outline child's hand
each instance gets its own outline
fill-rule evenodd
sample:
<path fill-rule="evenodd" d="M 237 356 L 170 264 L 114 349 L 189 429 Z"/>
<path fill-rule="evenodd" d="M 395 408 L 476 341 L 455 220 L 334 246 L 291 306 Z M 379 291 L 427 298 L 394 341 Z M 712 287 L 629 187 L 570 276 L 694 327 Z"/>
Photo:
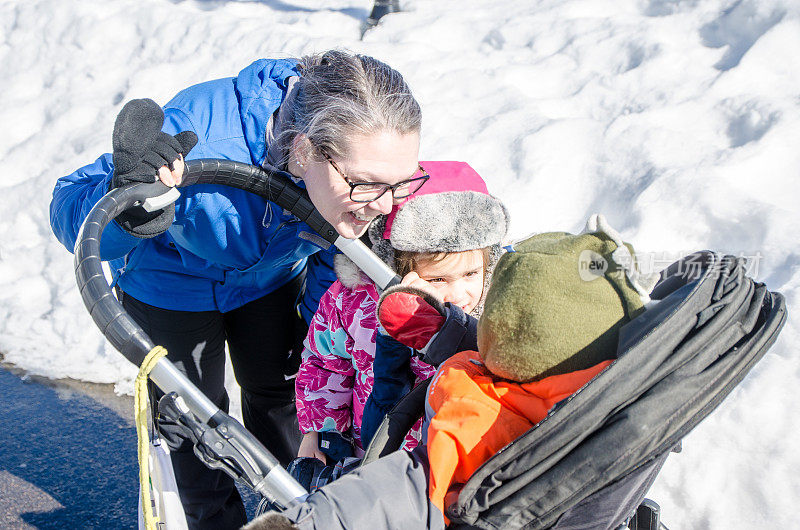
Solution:
<path fill-rule="evenodd" d="M 297 455 L 299 457 L 308 457 L 315 458 L 324 463 L 327 463 L 325 454 L 319 450 L 318 437 L 318 433 L 315 431 L 311 431 L 303 435 Z"/>
<path fill-rule="evenodd" d="M 421 279 L 417 281 L 412 280 L 410 285 L 397 285 L 386 290 L 379 299 L 378 316 L 381 326 L 385 329 L 386 333 L 399 342 L 416 350 L 423 349 L 446 321 L 447 312 L 442 302 L 426 290 L 417 287 L 421 282 L 428 283 Z M 415 273 L 411 272 L 406 278 Z"/>
<path fill-rule="evenodd" d="M 400 284 L 400 285 L 412 287 L 428 294 L 440 300 L 442 300 L 436 289 L 430 282 L 420 277 L 416 271 L 412 271 L 405 275 Z"/>

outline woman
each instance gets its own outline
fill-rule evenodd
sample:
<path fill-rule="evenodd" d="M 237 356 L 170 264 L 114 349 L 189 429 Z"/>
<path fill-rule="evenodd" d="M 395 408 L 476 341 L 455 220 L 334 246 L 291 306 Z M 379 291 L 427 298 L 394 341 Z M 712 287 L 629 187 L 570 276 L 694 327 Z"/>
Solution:
<path fill-rule="evenodd" d="M 287 170 L 305 187 L 318 211 L 346 238 L 360 237 L 376 215 L 389 213 L 396 198 L 415 190 L 396 185 L 417 176 L 421 110 L 400 74 L 374 58 L 335 51 L 296 60 L 258 60 L 234 77 L 202 83 L 182 91 L 162 109 L 147 100 L 134 100 L 124 107 L 114 127 L 113 152 L 57 181 L 51 204 L 51 223 L 56 236 L 72 250 L 80 225 L 89 210 L 110 187 L 159 178 L 169 186 L 179 182 L 184 169 L 183 158 L 223 158 Z M 296 454 L 299 442 L 292 377 L 298 366 L 301 340 L 321 296 L 335 277 L 331 266 L 333 253 L 310 228 L 277 206 L 247 192 L 221 186 L 199 184 L 184 189 L 173 207 L 151 214 L 128 211 L 106 228 L 101 247 L 101 257 L 109 262 L 125 308 L 157 344 L 167 347 L 170 359 L 217 405 L 226 409 L 228 401 L 223 384 L 226 341 L 241 393 L 244 424 L 285 464 Z M 160 431 L 169 444 L 182 500 L 191 528 L 237 528 L 246 522 L 243 506 L 232 480 L 221 472 L 209 470 L 195 458 L 189 443 L 178 436 L 174 427 L 161 422 Z"/>

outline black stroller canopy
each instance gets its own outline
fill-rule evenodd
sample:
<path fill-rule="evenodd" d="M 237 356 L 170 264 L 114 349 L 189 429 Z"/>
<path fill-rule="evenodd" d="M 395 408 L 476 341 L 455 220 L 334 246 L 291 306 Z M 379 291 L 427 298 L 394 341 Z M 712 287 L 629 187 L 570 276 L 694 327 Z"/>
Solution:
<path fill-rule="evenodd" d="M 446 509 L 454 527 L 503 528 L 614 528 L 639 505 L 671 449 L 704 418 L 714 410 L 772 345 L 786 320 L 785 298 L 745 276 L 745 264 L 736 258 L 706 251 L 693 254 L 667 267 L 651 296 L 658 303 L 621 329 L 618 359 L 570 398 L 560 403 L 547 417 L 484 464 L 461 490 L 456 504 Z"/>

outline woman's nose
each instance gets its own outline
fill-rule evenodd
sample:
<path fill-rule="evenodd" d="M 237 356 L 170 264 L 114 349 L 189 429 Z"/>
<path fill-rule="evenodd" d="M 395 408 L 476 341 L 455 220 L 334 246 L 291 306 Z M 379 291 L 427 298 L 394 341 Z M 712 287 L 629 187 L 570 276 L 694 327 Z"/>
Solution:
<path fill-rule="evenodd" d="M 369 203 L 370 207 L 376 210 L 385 215 L 390 213 L 392 209 L 393 205 L 393 196 L 390 189 L 388 190 L 378 198 L 373 201 Z"/>

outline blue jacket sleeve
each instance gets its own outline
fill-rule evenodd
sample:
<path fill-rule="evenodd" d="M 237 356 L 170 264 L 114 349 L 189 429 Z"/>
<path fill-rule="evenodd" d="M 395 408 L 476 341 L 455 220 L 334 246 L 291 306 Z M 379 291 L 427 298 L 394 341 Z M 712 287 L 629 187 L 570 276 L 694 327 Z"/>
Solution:
<path fill-rule="evenodd" d="M 308 325 L 310 323 L 318 307 L 321 298 L 335 280 L 336 276 L 333 266 L 333 257 L 338 251 L 333 245 L 327 250 L 318 252 L 310 256 L 307 261 L 306 272 L 305 287 L 298 303 L 298 309 L 301 316 Z"/>
<path fill-rule="evenodd" d="M 91 209 L 105 194 L 108 190 L 113 172 L 112 155 L 108 153 L 98 158 L 95 162 L 79 169 L 71 174 L 61 178 L 56 183 L 50 205 L 50 218 L 52 230 L 61 243 L 72 253 L 80 227 Z M 100 245 L 101 259 L 106 260 L 122 257 L 138 244 L 141 240 L 127 233 L 117 223 L 111 222 L 105 229 Z"/>
<path fill-rule="evenodd" d="M 413 353 L 412 349 L 398 342 L 388 335 L 379 332 L 376 339 L 376 352 L 373 367 L 374 382 L 372 391 L 365 405 L 362 420 L 361 432 L 362 444 L 364 448 L 368 446 L 385 416 L 403 396 L 411 390 L 414 379 L 414 375 L 410 367 L 410 360 Z"/>

